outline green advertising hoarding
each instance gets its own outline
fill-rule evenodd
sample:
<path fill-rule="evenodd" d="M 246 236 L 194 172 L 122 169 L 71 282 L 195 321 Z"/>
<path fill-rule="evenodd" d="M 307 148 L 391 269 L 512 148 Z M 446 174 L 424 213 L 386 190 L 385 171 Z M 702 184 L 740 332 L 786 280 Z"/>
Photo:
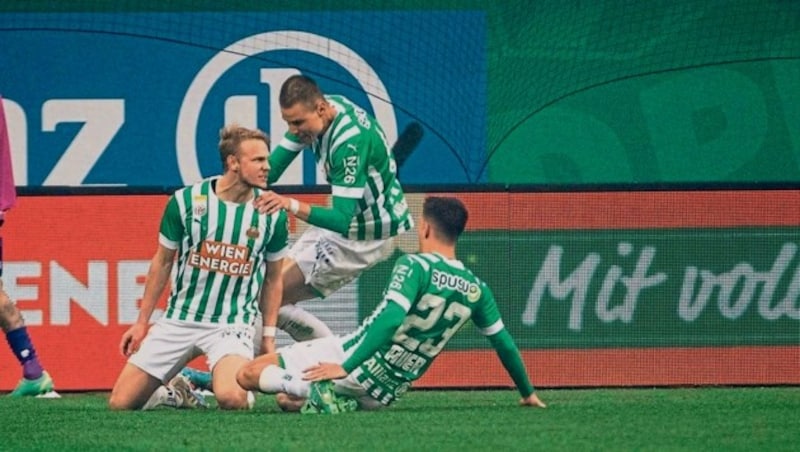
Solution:
<path fill-rule="evenodd" d="M 521 347 L 528 349 L 778 345 L 800 345 L 800 230 L 785 228 L 750 228 L 746 229 L 714 229 L 567 231 L 483 231 L 465 233 L 458 248 L 459 257 L 493 288 L 506 325 Z M 374 307 L 392 265 L 385 263 L 361 278 L 359 295 L 362 317 Z M 489 343 L 470 326 L 455 336 L 451 344 L 454 349 L 486 347 Z"/>

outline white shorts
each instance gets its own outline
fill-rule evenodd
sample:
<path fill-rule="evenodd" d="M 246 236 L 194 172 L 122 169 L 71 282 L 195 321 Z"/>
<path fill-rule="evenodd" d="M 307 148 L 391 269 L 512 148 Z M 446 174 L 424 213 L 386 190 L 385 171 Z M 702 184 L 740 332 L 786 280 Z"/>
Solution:
<path fill-rule="evenodd" d="M 289 253 L 289 257 L 294 260 L 305 277 L 305 282 L 313 287 L 323 299 L 351 281 L 362 272 L 391 256 L 394 249 L 394 238 L 374 240 L 350 240 L 335 232 L 314 226 L 310 226 L 294 244 Z"/>
<path fill-rule="evenodd" d="M 254 356 L 253 347 L 254 327 L 247 325 L 238 325 L 199 323 L 167 319 L 161 318 L 152 325 L 139 350 L 129 358 L 129 362 L 154 377 L 164 382 L 168 381 L 182 369 L 189 361 L 203 354 L 207 356 L 209 368 L 213 368 L 219 360 L 228 355 L 237 355 L 252 361 Z"/>
<path fill-rule="evenodd" d="M 340 364 L 344 363 L 345 357 L 340 338 L 335 336 L 329 336 L 313 340 L 295 343 L 277 350 L 286 371 L 300 382 L 305 370 L 321 362 L 328 362 Z M 366 391 L 351 374 L 342 379 L 333 381 L 335 393 L 351 397 L 357 400 L 361 409 L 366 410 L 373 410 L 385 407 L 379 401 L 368 395 Z"/>

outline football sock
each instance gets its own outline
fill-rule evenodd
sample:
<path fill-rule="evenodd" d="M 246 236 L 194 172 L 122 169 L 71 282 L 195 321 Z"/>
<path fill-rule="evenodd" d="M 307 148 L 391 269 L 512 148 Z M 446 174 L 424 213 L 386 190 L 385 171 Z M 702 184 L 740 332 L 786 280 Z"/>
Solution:
<path fill-rule="evenodd" d="M 295 378 L 283 369 L 276 365 L 268 365 L 261 373 L 259 377 L 259 389 L 263 392 L 272 394 L 282 392 L 299 397 L 307 397 L 310 383 L 299 378 Z"/>
<path fill-rule="evenodd" d="M 304 341 L 334 335 L 328 326 L 311 313 L 295 305 L 289 305 L 281 306 L 279 312 L 277 327 L 289 334 L 295 341 Z"/>
<path fill-rule="evenodd" d="M 40 378 L 43 372 L 43 368 L 39 362 L 37 355 L 27 331 L 26 327 L 22 327 L 6 332 L 7 340 L 12 351 L 19 361 L 23 368 L 23 378 L 30 380 L 34 380 Z"/>

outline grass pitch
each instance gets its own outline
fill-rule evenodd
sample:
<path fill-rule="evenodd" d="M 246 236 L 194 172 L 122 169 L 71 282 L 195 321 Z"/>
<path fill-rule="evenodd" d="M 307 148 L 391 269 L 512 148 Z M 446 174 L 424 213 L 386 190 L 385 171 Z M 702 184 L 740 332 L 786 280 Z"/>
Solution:
<path fill-rule="evenodd" d="M 380 412 L 361 412 L 323 416 L 313 416 L 281 413 L 270 396 L 259 396 L 255 409 L 248 412 L 223 412 L 215 410 L 178 410 L 163 408 L 147 412 L 109 412 L 106 407 L 107 393 L 63 394 L 61 399 L 13 399 L 0 396 L 0 424 L 3 428 L 0 450 L 84 451 L 99 450 L 233 450 L 321 451 L 340 450 L 432 451 L 517 450 L 687 450 L 790 451 L 800 448 L 800 387 L 773 387 L 767 388 L 594 389 L 588 390 L 540 390 L 539 395 L 550 406 L 545 410 L 517 407 L 518 394 L 509 390 L 473 391 L 412 391 L 393 407 Z"/>

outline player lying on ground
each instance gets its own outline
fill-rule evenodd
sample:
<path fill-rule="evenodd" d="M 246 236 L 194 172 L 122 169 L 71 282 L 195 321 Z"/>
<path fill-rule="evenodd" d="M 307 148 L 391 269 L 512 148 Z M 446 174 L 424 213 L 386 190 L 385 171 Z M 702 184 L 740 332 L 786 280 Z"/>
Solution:
<path fill-rule="evenodd" d="M 277 401 L 284 410 L 314 413 L 350 411 L 357 408 L 373 409 L 388 405 L 404 393 L 413 381 L 422 376 L 449 340 L 470 318 L 481 333 L 488 338 L 522 396 L 519 404 L 544 408 L 545 404 L 535 394 L 517 346 L 504 326 L 491 290 L 455 257 L 456 240 L 467 225 L 467 209 L 455 198 L 430 197 L 425 200 L 418 232 L 420 253 L 401 256 L 396 262 L 382 301 L 355 332 L 341 337 L 328 337 L 294 344 L 280 349 L 275 353 L 258 357 L 238 371 L 237 380 L 244 389 L 280 394 Z"/>
<path fill-rule="evenodd" d="M 259 213 L 252 203 L 266 185 L 268 171 L 269 140 L 264 132 L 231 126 L 221 130 L 219 147 L 224 173 L 177 191 L 168 201 L 161 223 L 158 248 L 151 262 L 138 320 L 122 337 L 119 349 L 129 359 L 113 388 L 109 403 L 111 409 L 145 409 L 162 404 L 189 407 L 204 404 L 198 395 L 190 390 L 188 381 L 176 373 L 197 355 L 206 354 L 212 372 L 212 384 L 219 407 L 223 409 L 243 409 L 251 405 L 252 396 L 237 384 L 235 377 L 239 368 L 253 358 L 254 321 L 260 309 L 265 321 L 276 322 L 282 291 L 281 269 L 288 246 L 287 215 L 282 211 L 267 215 Z M 165 313 L 148 331 L 150 318 L 159 298 L 173 273 L 172 287 Z M 171 272 L 177 256 L 177 270 Z M 160 385 L 171 380 L 167 387 Z"/>

